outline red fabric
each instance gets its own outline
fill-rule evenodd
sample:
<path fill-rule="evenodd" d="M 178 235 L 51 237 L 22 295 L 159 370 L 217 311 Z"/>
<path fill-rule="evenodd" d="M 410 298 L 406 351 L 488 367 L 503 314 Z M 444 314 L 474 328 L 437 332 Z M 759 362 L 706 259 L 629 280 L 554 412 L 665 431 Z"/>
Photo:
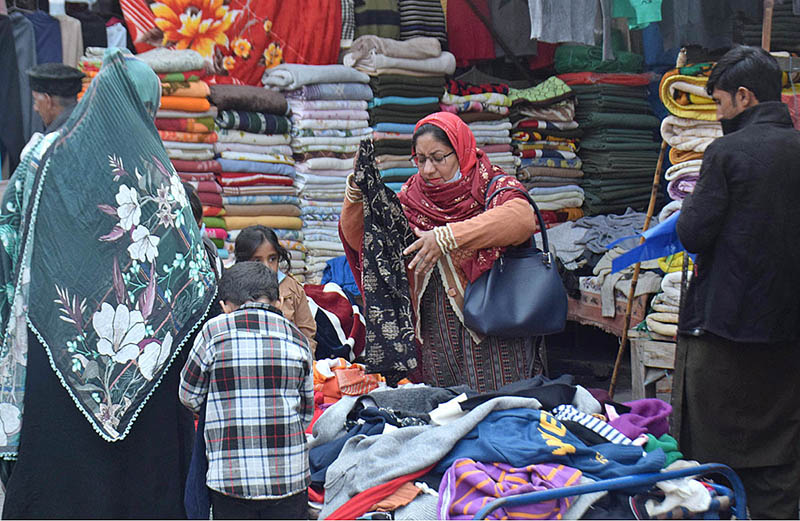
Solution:
<path fill-rule="evenodd" d="M 215 160 L 207 160 L 201 161 L 187 160 L 171 159 L 172 163 L 176 170 L 180 172 L 185 172 L 189 173 L 193 172 L 198 173 L 205 173 L 210 172 L 219 173 L 222 169 L 220 164 Z"/>
<path fill-rule="evenodd" d="M 314 425 L 317 420 L 324 412 L 324 410 L 318 407 L 314 408 L 314 413 L 310 425 L 306 428 L 305 432 L 308 434 L 312 434 Z M 315 501 L 313 499 L 309 498 L 311 501 Z M 317 502 L 322 502 L 321 500 Z M 311 492 L 311 489 L 308 490 Z"/>
<path fill-rule="evenodd" d="M 537 41 L 537 56 L 530 56 L 528 65 L 531 70 L 534 70 L 551 66 L 554 63 L 555 53 L 558 44 L 549 43 L 540 41 Z"/>
<path fill-rule="evenodd" d="M 348 341 L 352 340 L 353 344 L 352 350 L 353 358 L 359 356 L 363 351 L 365 343 L 365 327 L 357 307 L 354 307 L 344 295 L 334 291 L 324 291 L 324 285 L 316 285 L 306 284 L 304 287 L 305 294 L 310 298 L 321 308 L 335 315 L 339 320 L 343 334 L 347 337 Z"/>
<path fill-rule="evenodd" d="M 203 205 L 223 207 L 222 195 L 220 193 L 198 192 L 198 196 L 200 200 Z"/>
<path fill-rule="evenodd" d="M 634 74 L 614 73 L 577 72 L 579 73 L 568 73 L 557 76 L 569 85 L 611 84 L 629 86 L 641 86 L 648 85 L 655 77 L 650 73 Z"/>
<path fill-rule="evenodd" d="M 483 151 L 477 149 L 474 136 L 466 123 L 456 115 L 446 112 L 439 112 L 425 117 L 417 123 L 415 130 L 424 124 L 430 123 L 444 130 L 455 150 L 462 176 L 460 180 L 452 183 L 433 185 L 426 184 L 419 173 L 413 175 L 403 186 L 398 196 L 406 216 L 412 225 L 422 230 L 427 230 L 450 223 L 466 220 L 483 212 L 489 183 L 494 176 L 503 173 L 498 167 L 493 167 Z M 488 270 L 504 250 L 500 248 L 491 248 L 483 250 L 475 251 L 473 255 L 461 261 L 460 265 L 469 281 L 474 281 L 483 273 Z M 523 194 L 513 191 L 506 191 L 494 198 L 490 206 L 494 207 L 513 198 L 524 198 Z M 495 184 L 496 188 L 511 186 L 524 190 L 523 186 L 512 176 L 506 176 Z M 453 205 L 454 200 L 460 201 Z"/>
<path fill-rule="evenodd" d="M 203 216 L 206 217 L 218 216 L 221 217 L 227 214 L 226 213 L 223 207 L 211 206 L 203 205 Z"/>
<path fill-rule="evenodd" d="M 204 180 L 196 183 L 196 188 L 198 192 L 205 192 L 217 194 L 221 193 L 221 188 L 219 184 L 214 180 Z"/>
<path fill-rule="evenodd" d="M 182 181 L 190 182 L 211 181 L 215 181 L 214 173 L 210 172 L 180 172 L 179 170 L 178 174 Z"/>
<path fill-rule="evenodd" d="M 155 17 L 145 1 L 143 0 L 120 0 L 120 5 L 127 28 L 138 54 L 154 48 L 147 44 L 136 41 L 147 32 L 155 27 Z"/>
<path fill-rule="evenodd" d="M 402 485 L 411 481 L 427 473 L 435 465 L 432 465 L 415 472 L 397 478 L 359 493 L 327 517 L 327 519 L 334 520 L 348 520 L 355 519 L 364 514 L 374 505 L 397 491 Z"/>
<path fill-rule="evenodd" d="M 488 144 L 482 146 L 482 150 L 487 153 L 502 153 L 509 152 L 513 151 L 513 147 L 509 144 Z"/>
<path fill-rule="evenodd" d="M 227 239 L 228 235 L 227 229 L 219 228 L 208 228 L 204 229 L 207 236 L 212 239 L 218 239 L 223 240 Z"/>
<path fill-rule="evenodd" d="M 281 186 L 292 186 L 294 181 L 290 178 L 285 176 L 267 174 L 251 173 L 235 173 L 221 172 L 219 182 L 223 186 L 251 186 L 258 185 Z"/>
<path fill-rule="evenodd" d="M 446 18 L 449 50 L 455 55 L 457 65 L 462 67 L 476 61 L 492 59 L 496 58 L 494 42 L 489 31 L 469 6 L 466 0 L 448 0 Z M 487 20 L 491 19 L 487 0 L 474 0 L 474 3 Z"/>

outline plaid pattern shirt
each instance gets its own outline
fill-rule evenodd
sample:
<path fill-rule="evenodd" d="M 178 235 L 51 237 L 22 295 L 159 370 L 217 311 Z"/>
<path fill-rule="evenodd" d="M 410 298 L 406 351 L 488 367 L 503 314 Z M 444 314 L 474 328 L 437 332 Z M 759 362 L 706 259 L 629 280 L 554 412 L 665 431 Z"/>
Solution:
<path fill-rule="evenodd" d="M 181 374 L 179 397 L 183 404 L 197 412 L 207 400 L 205 435 L 208 463 L 207 486 L 221 493 L 244 499 L 275 499 L 302 492 L 310 484 L 310 475 L 305 430 L 312 420 L 314 408 L 312 359 L 308 341 L 296 327 L 266 304 L 248 303 L 232 313 L 218 316 L 206 323 L 196 340 Z"/>

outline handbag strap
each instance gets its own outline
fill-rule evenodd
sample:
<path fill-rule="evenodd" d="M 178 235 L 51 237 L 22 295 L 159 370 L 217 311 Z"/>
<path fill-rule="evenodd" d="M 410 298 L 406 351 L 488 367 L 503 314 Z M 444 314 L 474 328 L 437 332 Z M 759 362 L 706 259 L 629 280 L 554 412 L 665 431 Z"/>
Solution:
<path fill-rule="evenodd" d="M 511 190 L 521 193 L 528 201 L 533 208 L 537 218 L 542 238 L 543 252 L 548 259 L 551 258 L 546 228 L 545 224 L 537 205 L 533 200 L 529 193 L 516 187 L 504 187 L 496 190 L 487 197 L 485 204 L 485 209 L 488 209 L 491 200 L 501 192 Z M 499 175 L 492 179 L 488 188 L 487 192 L 491 190 L 495 183 L 503 175 Z M 535 239 L 533 239 L 535 245 Z"/>

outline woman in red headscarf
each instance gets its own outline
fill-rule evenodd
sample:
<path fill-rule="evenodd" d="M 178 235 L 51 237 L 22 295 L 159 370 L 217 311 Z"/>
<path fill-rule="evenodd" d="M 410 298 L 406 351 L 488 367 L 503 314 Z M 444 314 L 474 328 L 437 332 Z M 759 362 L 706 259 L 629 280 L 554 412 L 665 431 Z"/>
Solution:
<path fill-rule="evenodd" d="M 479 335 L 464 326 L 462 312 L 466 285 L 488 270 L 508 246 L 519 245 L 530 239 L 537 229 L 534 211 L 521 193 L 512 190 L 502 192 L 491 201 L 489 209 L 484 210 L 489 184 L 494 176 L 503 176 L 493 184 L 492 191 L 507 186 L 524 189 L 518 181 L 490 163 L 485 153 L 477 148 L 475 138 L 468 126 L 456 115 L 440 111 L 417 122 L 412 143 L 412 157 L 419 170 L 403 186 L 398 196 L 404 213 L 418 238 L 402 253 L 413 256 L 408 266 L 417 337 L 421 344 L 423 382 L 437 386 L 467 385 L 480 392 L 494 390 L 506 384 L 529 377 L 542 369 L 538 357 L 534 355 L 534 339 L 489 337 Z M 359 190 L 349 178 L 340 223 L 340 231 L 346 247 L 359 252 L 364 231 L 362 198 Z"/>

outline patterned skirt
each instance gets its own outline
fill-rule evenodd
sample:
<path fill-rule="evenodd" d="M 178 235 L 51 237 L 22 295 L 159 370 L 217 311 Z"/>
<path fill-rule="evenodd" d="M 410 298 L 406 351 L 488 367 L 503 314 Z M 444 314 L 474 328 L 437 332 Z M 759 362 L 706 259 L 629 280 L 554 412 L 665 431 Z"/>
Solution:
<path fill-rule="evenodd" d="M 422 344 L 422 373 L 424 384 L 441 387 L 465 385 L 479 392 L 493 391 L 507 384 L 529 378 L 542 372 L 543 365 L 536 346 L 535 338 L 512 338 L 486 337 L 478 345 L 453 310 L 438 271 L 434 271 L 424 293 L 420 311 Z"/>

